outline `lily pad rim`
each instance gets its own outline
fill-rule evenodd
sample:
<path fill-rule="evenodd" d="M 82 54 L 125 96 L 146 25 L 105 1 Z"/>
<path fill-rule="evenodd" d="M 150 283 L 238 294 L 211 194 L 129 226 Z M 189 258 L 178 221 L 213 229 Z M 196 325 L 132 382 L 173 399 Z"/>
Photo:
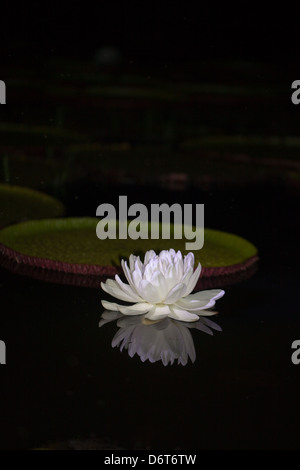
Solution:
<path fill-rule="evenodd" d="M 60 261 L 56 261 L 44 258 L 40 258 L 22 254 L 0 243 L 0 254 L 20 266 L 26 266 L 41 269 L 46 272 L 59 272 L 72 275 L 85 276 L 99 276 L 99 286 L 100 284 L 100 280 L 123 273 L 122 269 L 111 265 L 106 266 L 70 263 Z M 245 262 L 221 267 L 206 267 L 202 266 L 201 273 L 198 283 L 204 278 L 220 278 L 223 276 L 228 276 L 247 271 L 258 263 L 259 259 L 258 255 L 254 255 L 246 260 Z"/>
<path fill-rule="evenodd" d="M 22 253 L 16 250 L 5 241 L 1 235 L 12 232 L 21 228 L 27 227 L 31 228 L 37 225 L 45 229 L 51 228 L 56 231 L 57 226 L 61 229 L 70 228 L 74 224 L 75 228 L 85 228 L 96 227 L 96 223 L 99 219 L 91 217 L 61 217 L 63 218 L 44 219 L 22 222 L 5 227 L 0 232 L 0 251 L 3 255 L 20 263 L 52 270 L 78 274 L 114 275 L 121 272 L 120 266 L 81 263 L 71 262 L 40 257 Z M 238 239 L 245 243 L 248 247 L 252 249 L 252 254 L 241 262 L 230 265 L 206 266 L 202 266 L 202 272 L 201 276 L 210 276 L 236 272 L 239 270 L 245 269 L 259 260 L 258 256 L 257 249 L 252 243 L 238 235 L 213 229 L 205 229 L 205 231 L 214 234 L 222 233 L 224 235 Z M 92 225 L 87 227 L 87 223 Z"/>

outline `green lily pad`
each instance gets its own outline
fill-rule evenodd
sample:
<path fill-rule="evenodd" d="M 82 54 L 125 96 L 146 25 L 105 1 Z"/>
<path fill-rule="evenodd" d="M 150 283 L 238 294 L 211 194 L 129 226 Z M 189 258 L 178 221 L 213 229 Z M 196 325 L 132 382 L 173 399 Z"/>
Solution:
<path fill-rule="evenodd" d="M 185 240 L 161 240 L 133 240 L 129 239 L 123 240 L 101 240 L 97 238 L 96 229 L 99 219 L 91 218 L 65 218 L 21 223 L 4 229 L 0 231 L 0 252 L 2 256 L 0 262 L 6 266 L 3 260 L 8 258 L 19 266 L 25 265 L 37 268 L 83 276 L 87 275 L 98 276 L 96 285 L 99 285 L 99 277 L 111 276 L 121 271 L 120 266 L 121 259 L 127 259 L 131 253 L 142 255 L 148 250 L 153 249 L 158 252 L 164 249 L 174 248 L 185 253 Z M 238 236 L 228 233 L 209 229 L 205 229 L 205 239 L 203 248 L 195 252 L 196 263 L 200 262 L 202 266 L 202 277 L 217 277 L 236 273 L 247 269 L 257 262 L 257 249 L 248 241 Z"/>
<path fill-rule="evenodd" d="M 62 203 L 56 199 L 42 192 L 19 186 L 12 186 L 0 184 L 0 227 L 2 227 L 10 224 L 27 220 L 57 217 L 63 215 L 64 211 L 64 207 Z"/>

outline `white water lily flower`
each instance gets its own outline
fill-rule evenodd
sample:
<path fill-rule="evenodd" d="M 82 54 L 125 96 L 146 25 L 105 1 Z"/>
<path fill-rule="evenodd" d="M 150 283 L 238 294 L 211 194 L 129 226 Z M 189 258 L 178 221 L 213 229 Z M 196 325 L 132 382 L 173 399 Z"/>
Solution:
<path fill-rule="evenodd" d="M 117 274 L 114 280 L 108 279 L 105 283 L 101 283 L 102 290 L 122 301 L 134 303 L 132 305 L 126 306 L 102 300 L 103 307 L 108 310 L 118 311 L 125 315 L 135 315 L 146 314 L 145 317 L 151 320 L 159 320 L 165 317 L 169 317 L 177 320 L 190 322 L 197 321 L 200 316 L 213 315 L 217 312 L 207 310 L 214 306 L 217 299 L 223 296 L 225 292 L 219 289 L 206 290 L 190 295 L 196 285 L 200 275 L 201 269 L 200 263 L 194 272 L 194 255 L 191 251 L 183 259 L 182 252 L 171 249 L 162 251 L 158 255 L 152 250 L 146 252 L 143 263 L 138 256 L 130 255 L 128 268 L 127 262 L 122 260 L 122 268 L 129 284 L 125 284 Z"/>

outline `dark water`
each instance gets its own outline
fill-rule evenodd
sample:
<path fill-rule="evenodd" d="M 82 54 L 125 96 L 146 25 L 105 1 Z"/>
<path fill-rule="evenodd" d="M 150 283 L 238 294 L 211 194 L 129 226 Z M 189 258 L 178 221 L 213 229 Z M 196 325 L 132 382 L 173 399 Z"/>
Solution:
<path fill-rule="evenodd" d="M 69 215 L 94 215 L 94 208 L 104 200 L 111 202 L 121 194 L 128 194 L 129 202 L 184 202 L 205 203 L 205 226 L 230 231 L 246 237 L 258 247 L 260 258 L 259 270 L 251 279 L 226 288 L 226 295 L 217 302 L 218 315 L 214 319 L 223 329 L 212 336 L 191 329 L 197 360 L 184 365 L 142 362 L 137 355 L 131 359 L 126 351 L 110 346 L 117 329 L 115 321 L 98 328 L 103 309 L 99 300 L 109 297 L 100 290 L 46 283 L 1 270 L 1 339 L 6 342 L 7 364 L 1 367 L 1 448 L 32 448 L 79 439 L 83 442 L 97 439 L 109 446 L 130 449 L 264 449 L 299 448 L 300 384 L 300 367 L 291 362 L 291 343 L 300 337 L 300 325 L 298 299 L 298 199 L 280 186 L 251 187 L 237 190 L 203 193 L 193 190 L 174 192 L 154 188 L 120 187 L 111 189 L 111 194 L 102 194 L 100 186 L 76 187 L 77 199 L 67 200 Z"/>
<path fill-rule="evenodd" d="M 202 2 L 158 3 L 135 5 L 98 2 L 93 10 L 79 6 L 52 8 L 29 8 L 7 9 L 1 4 L 1 77 L 7 88 L 7 104 L 0 107 L 0 182 L 37 188 L 64 200 L 68 216 L 94 216 L 98 205 L 105 202 L 117 205 L 119 195 L 128 195 L 128 203 L 205 203 L 205 227 L 232 232 L 249 240 L 257 246 L 260 259 L 258 270 L 250 279 L 225 287 L 225 296 L 217 302 L 216 322 L 223 328 L 212 336 L 191 329 L 197 359 L 184 365 L 143 362 L 110 345 L 118 329 L 115 321 L 98 328 L 103 309 L 99 300 L 109 298 L 101 290 L 45 282 L 0 269 L 0 339 L 6 343 L 7 365 L 0 365 L 0 449 L 64 448 L 149 449 L 299 449 L 300 389 L 300 366 L 291 362 L 293 340 L 300 340 L 299 289 L 299 185 L 298 140 L 300 107 L 291 103 L 292 82 L 300 78 L 296 47 L 300 30 L 296 15 L 272 4 L 264 17 L 262 8 L 235 9 L 233 15 L 226 2 L 224 9 Z M 176 191 L 170 189 L 170 174 L 184 176 Z"/>

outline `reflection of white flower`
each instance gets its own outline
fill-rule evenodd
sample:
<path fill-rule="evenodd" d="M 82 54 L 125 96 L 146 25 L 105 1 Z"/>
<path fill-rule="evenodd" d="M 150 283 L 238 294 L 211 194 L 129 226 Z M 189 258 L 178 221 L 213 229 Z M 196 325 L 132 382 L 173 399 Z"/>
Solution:
<path fill-rule="evenodd" d="M 192 362 L 196 361 L 196 354 L 194 344 L 189 328 L 194 328 L 205 332 L 212 335 L 211 328 L 220 331 L 222 330 L 218 325 L 210 320 L 203 317 L 196 322 L 190 323 L 185 323 L 168 318 L 167 317 L 159 321 L 154 322 L 145 318 L 146 315 L 129 317 L 117 312 L 106 312 L 102 313 L 102 318 L 99 323 L 100 327 L 111 321 L 117 320 L 117 324 L 119 328 L 112 341 L 112 347 L 119 346 L 121 351 L 125 348 L 128 352 L 129 356 L 133 357 L 136 353 L 144 363 L 147 360 L 153 363 L 161 360 L 165 366 L 173 363 L 177 360 L 178 364 L 186 365 L 189 357 Z"/>
<path fill-rule="evenodd" d="M 200 263 L 194 272 L 194 254 L 190 253 L 183 258 L 180 251 L 176 252 L 172 249 L 168 251 L 164 250 L 158 256 L 153 250 L 146 252 L 143 264 L 138 256 L 131 255 L 129 259 L 129 266 L 122 259 L 122 268 L 129 284 L 123 283 L 117 274 L 114 280 L 108 279 L 105 283 L 101 283 L 102 289 L 118 299 L 127 302 L 133 302 L 133 305 L 125 306 L 102 300 L 102 305 L 109 310 L 116 310 L 126 315 L 135 315 L 146 314 L 146 319 L 157 320 L 168 317 L 178 320 L 190 322 L 197 321 L 200 316 L 214 315 L 216 312 L 206 310 L 215 305 L 215 301 L 224 295 L 224 291 L 219 289 L 201 291 L 190 295 L 197 283 L 201 269 Z"/>

